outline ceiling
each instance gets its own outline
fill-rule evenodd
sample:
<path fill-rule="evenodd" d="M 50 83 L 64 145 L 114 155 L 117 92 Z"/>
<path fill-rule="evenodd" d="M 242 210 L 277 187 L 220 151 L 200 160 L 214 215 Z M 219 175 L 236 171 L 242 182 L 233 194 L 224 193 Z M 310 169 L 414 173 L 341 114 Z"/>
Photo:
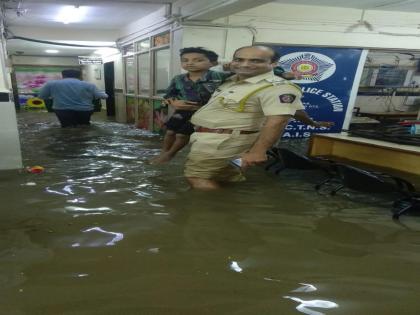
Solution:
<path fill-rule="evenodd" d="M 5 21 L 7 27 L 17 36 L 22 36 L 45 40 L 41 35 L 33 31 L 34 36 L 26 36 L 19 33 L 23 30 L 29 30 L 36 27 L 54 30 L 58 34 L 74 34 L 73 37 L 79 34 L 93 34 L 97 31 L 107 35 L 107 39 L 99 39 L 93 35 L 89 36 L 90 41 L 85 41 L 80 44 L 89 45 L 102 45 L 107 46 L 111 45 L 110 39 L 115 40 L 119 30 L 128 24 L 137 20 L 161 8 L 164 4 L 177 2 L 174 0 L 45 0 L 0 0 L 5 7 L 6 16 Z M 420 12 L 420 0 L 274 0 L 275 2 L 287 4 L 343 7 L 359 9 L 382 10 L 416 12 Z M 24 55 L 46 55 L 45 50 L 50 49 L 59 50 L 58 56 L 69 56 L 88 55 L 98 48 L 78 48 L 41 44 L 19 40 L 8 40 L 7 47 L 9 53 L 23 52 Z M 65 6 L 79 6 L 85 10 L 85 16 L 81 21 L 68 24 L 64 24 L 55 20 L 59 11 Z M 49 37 L 48 40 L 61 41 L 61 37 L 57 34 L 56 38 Z M 108 41 L 108 43 L 98 43 L 97 40 Z"/>
<path fill-rule="evenodd" d="M 279 3 L 301 5 L 327 6 L 334 7 L 339 7 L 361 9 L 393 11 L 412 12 L 420 12 L 420 0 L 275 0 L 275 2 Z"/>
<path fill-rule="evenodd" d="M 82 21 L 69 24 L 66 26 L 73 29 L 81 28 L 86 29 L 118 29 L 131 22 L 139 19 L 153 12 L 162 7 L 167 1 L 138 1 L 134 0 L 98 1 L 94 1 L 90 0 L 82 1 L 73 0 L 63 1 L 58 0 L 54 1 L 46 0 L 22 0 L 18 9 L 19 1 L 7 1 L 5 6 L 11 8 L 6 11 L 6 23 L 10 26 L 26 26 L 49 27 L 66 27 L 60 22 L 54 21 L 63 6 L 79 5 L 86 13 Z"/>
<path fill-rule="evenodd" d="M 78 33 L 83 32 L 87 33 L 97 31 L 108 31 L 113 34 L 128 24 L 137 20 L 161 8 L 167 3 L 174 2 L 177 0 L 86 0 L 82 1 L 78 0 L 3 0 L 6 10 L 5 25 L 17 36 L 29 37 L 37 39 L 44 40 L 41 35 L 27 36 L 19 34 L 19 30 L 38 27 L 43 28 L 50 28 L 56 31 Z M 13 39 L 7 41 L 7 47 L 9 54 L 15 54 L 21 52 L 25 55 L 46 55 L 45 50 L 52 49 L 60 51 L 55 56 L 69 56 L 88 55 L 99 48 L 80 48 L 41 44 L 20 40 Z M 82 9 L 84 13 L 83 19 L 77 22 L 65 24 L 56 20 L 57 16 L 64 6 L 76 6 L 80 4 L 79 9 Z M 112 42 L 100 43 L 93 38 L 89 41 L 80 42 L 80 44 L 87 45 L 103 45 L 108 46 L 113 44 Z M 59 35 L 58 38 L 47 39 L 51 41 L 60 41 Z M 113 36 L 114 41 L 117 36 Z"/>

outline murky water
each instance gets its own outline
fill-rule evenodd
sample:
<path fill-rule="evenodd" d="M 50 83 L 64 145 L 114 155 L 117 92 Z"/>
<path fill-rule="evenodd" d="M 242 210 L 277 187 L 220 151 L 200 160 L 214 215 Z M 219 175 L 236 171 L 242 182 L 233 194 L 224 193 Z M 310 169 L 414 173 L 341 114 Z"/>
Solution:
<path fill-rule="evenodd" d="M 403 226 L 393 223 L 388 208 L 390 201 L 343 192 L 334 197 L 317 195 L 312 186 L 319 179 L 315 173 L 286 171 L 279 176 L 269 175 L 259 168 L 249 171 L 247 182 L 215 192 L 190 191 L 182 175 L 183 153 L 167 166 L 159 167 L 148 165 L 146 160 L 157 153 L 160 145 L 159 137 L 124 125 L 101 121 L 86 129 L 60 129 L 52 113 L 23 113 L 19 115 L 24 165 L 43 165 L 47 171 L 39 175 L 10 171 L 0 173 L 1 202 L 0 223 L 0 314 L 67 314 L 171 314 L 251 314 L 255 315 L 322 314 L 386 314 L 420 314 L 420 217 L 402 217 Z"/>

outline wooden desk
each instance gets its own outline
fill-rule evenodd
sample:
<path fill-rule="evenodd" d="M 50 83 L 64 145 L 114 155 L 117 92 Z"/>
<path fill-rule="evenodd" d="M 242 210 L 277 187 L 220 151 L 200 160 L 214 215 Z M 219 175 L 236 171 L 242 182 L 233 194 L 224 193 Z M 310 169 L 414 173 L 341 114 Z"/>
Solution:
<path fill-rule="evenodd" d="M 349 136 L 344 132 L 340 134 L 313 134 L 310 140 L 309 156 L 329 156 L 358 162 L 377 167 L 384 168 L 404 172 L 410 174 L 420 175 L 420 147 L 407 145 L 401 145 L 394 143 L 358 137 Z"/>

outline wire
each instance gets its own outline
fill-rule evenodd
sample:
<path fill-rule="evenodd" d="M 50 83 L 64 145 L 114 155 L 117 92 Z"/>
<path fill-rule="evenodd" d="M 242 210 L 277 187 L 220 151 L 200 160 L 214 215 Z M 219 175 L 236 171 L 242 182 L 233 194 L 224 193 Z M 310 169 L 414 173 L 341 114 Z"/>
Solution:
<path fill-rule="evenodd" d="M 6 33 L 6 36 L 5 36 L 7 40 L 16 39 L 33 42 L 45 44 L 62 46 L 75 47 L 95 48 L 116 48 L 116 46 L 103 45 L 101 46 L 87 45 L 73 44 L 56 42 L 50 41 L 40 40 L 36 39 L 12 35 L 10 38 Z"/>

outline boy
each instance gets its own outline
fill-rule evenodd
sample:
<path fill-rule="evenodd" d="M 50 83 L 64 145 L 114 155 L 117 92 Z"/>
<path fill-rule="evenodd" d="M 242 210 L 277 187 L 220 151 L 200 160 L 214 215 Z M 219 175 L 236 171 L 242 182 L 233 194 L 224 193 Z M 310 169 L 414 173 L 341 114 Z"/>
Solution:
<path fill-rule="evenodd" d="M 150 161 L 154 164 L 162 164 L 171 160 L 184 146 L 188 144 L 190 135 L 194 132 L 194 128 L 190 121 L 191 117 L 197 109 L 206 104 L 217 87 L 228 77 L 233 74 L 208 70 L 217 64 L 218 56 L 215 52 L 199 47 L 189 47 L 180 50 L 181 66 L 187 73 L 178 75 L 173 78 L 168 88 L 164 97 L 164 103 L 177 108 L 166 124 L 167 130 L 163 142 L 162 153 L 158 156 Z"/>

